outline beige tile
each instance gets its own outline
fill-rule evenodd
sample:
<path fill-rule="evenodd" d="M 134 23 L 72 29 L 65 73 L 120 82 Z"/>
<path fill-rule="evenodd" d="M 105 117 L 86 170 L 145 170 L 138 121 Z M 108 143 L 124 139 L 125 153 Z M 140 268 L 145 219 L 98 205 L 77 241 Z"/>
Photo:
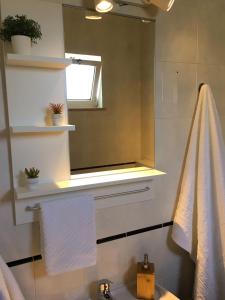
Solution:
<path fill-rule="evenodd" d="M 182 266 L 185 265 L 186 274 L 188 274 L 187 283 L 191 277 L 190 267 L 190 259 L 172 243 L 168 241 L 168 228 L 163 228 L 142 234 L 98 245 L 98 251 L 97 266 L 55 276 L 46 276 L 43 262 L 35 262 L 35 269 L 36 293 L 36 299 L 41 300 L 49 300 L 53 299 L 68 300 L 87 300 L 90 292 L 93 296 L 96 292 L 96 282 L 103 278 L 107 278 L 113 281 L 115 286 L 123 283 L 127 284 L 136 279 L 136 263 L 142 260 L 144 253 L 148 253 L 151 261 L 155 263 L 156 267 L 156 273 L 157 281 L 168 289 L 176 293 L 179 291 L 181 282 L 180 278 L 182 271 Z M 182 281 L 185 279 L 182 276 Z"/>
<path fill-rule="evenodd" d="M 157 168 L 167 172 L 168 176 L 171 170 L 180 170 L 182 165 L 187 144 L 187 140 L 190 132 L 192 119 L 190 118 L 162 119 L 156 118 L 156 140 L 155 144 L 156 152 L 156 166 Z"/>
<path fill-rule="evenodd" d="M 36 300 L 73 300 L 77 299 L 82 300 L 87 300 L 89 296 L 90 284 L 93 280 L 92 280 L 91 276 L 96 267 L 82 269 L 77 271 L 69 272 L 58 275 L 52 276 L 48 276 L 45 272 L 45 267 L 43 261 L 38 261 L 40 262 L 35 262 L 35 276 L 36 296 Z"/>
<path fill-rule="evenodd" d="M 158 62 L 156 65 L 156 76 L 155 83 L 156 87 L 155 106 L 155 118 L 161 118 L 192 117 L 194 109 L 197 99 L 197 88 L 196 84 L 197 68 L 198 67 L 194 64 L 172 63 L 162 62 Z"/>
<path fill-rule="evenodd" d="M 2 201 L 0 205 L 0 226 L 3 230 L 0 230 L 0 252 L 6 261 L 12 261 L 26 257 L 28 257 L 39 253 L 39 236 L 37 233 L 37 224 L 26 224 L 18 226 L 14 226 L 14 221 L 12 205 L 12 195 L 6 193 L 5 197 L 2 197 Z"/>
<path fill-rule="evenodd" d="M 169 237 L 168 228 L 165 228 L 130 237 L 101 245 L 100 245 L 99 250 L 98 277 L 101 278 L 107 277 L 115 283 L 113 284 L 128 283 L 136 279 L 136 263 L 143 260 L 144 253 L 148 253 L 151 261 L 155 263 L 157 282 L 176 294 L 181 292 L 180 288 L 182 284 L 181 281 L 186 281 L 186 287 L 192 285 L 192 264 L 189 257 L 174 244 L 173 242 L 169 241 Z M 184 264 L 186 269 L 185 269 L 188 274 L 187 278 L 184 278 L 182 270 Z M 188 292 L 191 294 L 191 287 Z"/>
<path fill-rule="evenodd" d="M 175 1 L 174 5 L 170 12 L 160 12 L 156 19 L 156 55 L 157 61 L 165 61 L 188 62 L 195 62 L 197 57 L 197 19 L 196 0 L 187 0 L 181 1 L 177 0 L 179 1 Z"/>
<path fill-rule="evenodd" d="M 198 85 L 201 83 L 206 83 L 210 85 L 214 96 L 215 98 L 216 104 L 220 115 L 225 115 L 225 100 L 224 102 L 225 96 L 225 66 L 219 65 L 221 66 L 200 64 L 199 66 L 198 64 L 198 70 L 197 75 Z"/>
<path fill-rule="evenodd" d="M 111 208 L 106 209 L 102 209 L 97 212 L 97 239 L 102 238 L 138 229 L 163 223 L 169 221 L 170 217 L 165 219 L 162 215 L 162 205 L 166 199 L 158 199 L 158 197 L 155 197 L 150 200 L 131 204 L 123 205 Z"/>
<path fill-rule="evenodd" d="M 26 264 L 18 266 L 11 268 L 11 270 L 16 279 L 23 294 L 26 300 L 37 300 L 35 296 L 35 291 L 34 272 L 34 268 L 33 263 L 30 263 Z"/>
<path fill-rule="evenodd" d="M 155 197 L 156 197 L 159 208 L 155 212 L 160 211 L 160 218 L 163 224 L 163 222 L 167 222 L 171 220 L 173 220 L 174 212 L 176 207 L 177 199 L 178 186 L 180 179 L 180 174 L 182 173 L 176 170 L 175 171 L 171 169 L 172 170 L 167 173 L 167 175 L 161 178 L 158 178 L 155 184 Z"/>
<path fill-rule="evenodd" d="M 212 0 L 198 0 L 198 16 L 198 62 L 202 63 L 213 64 L 225 64 L 225 41 L 224 37 L 225 29 L 225 2 L 222 0 L 210 1 Z"/>
<path fill-rule="evenodd" d="M 182 169 L 184 161 L 186 148 L 187 146 L 187 141 L 191 125 L 191 119 L 156 119 L 156 167 L 166 172 L 167 174 L 155 180 L 155 197 L 160 206 L 162 220 L 168 220 L 172 219 L 176 205 L 177 193 L 180 180 L 182 173 Z"/>
<path fill-rule="evenodd" d="M 113 235 L 115 235 L 126 231 L 126 220 L 124 217 L 124 212 L 126 212 L 126 209 L 122 206 L 116 206 L 116 207 L 101 209 L 97 210 L 96 215 L 96 225 L 97 237 L 98 239 Z"/>

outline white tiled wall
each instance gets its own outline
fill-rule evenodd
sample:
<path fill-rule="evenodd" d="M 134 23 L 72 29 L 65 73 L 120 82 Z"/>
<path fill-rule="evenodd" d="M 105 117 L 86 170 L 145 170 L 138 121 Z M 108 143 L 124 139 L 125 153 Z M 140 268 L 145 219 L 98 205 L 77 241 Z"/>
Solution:
<path fill-rule="evenodd" d="M 161 12 L 158 16 L 156 26 L 156 86 L 155 109 L 156 133 L 156 167 L 166 171 L 168 176 L 160 178 L 156 187 L 156 194 L 159 199 L 166 199 L 162 210 L 162 216 L 168 216 L 172 214 L 176 206 L 176 197 L 185 151 L 193 114 L 196 103 L 199 84 L 203 82 L 210 84 L 216 99 L 216 103 L 221 117 L 222 126 L 225 133 L 225 107 L 224 103 L 225 91 L 224 67 L 225 63 L 225 4 L 223 0 L 176 0 L 173 9 L 168 13 Z M 176 277 L 174 273 L 172 281 L 178 283 L 178 278 L 182 278 L 186 277 L 186 268 L 184 273 L 183 268 L 181 263 L 179 275 Z M 184 291 L 181 287 L 180 293 L 182 300 L 190 295 L 190 291 Z M 194 276 L 189 276 L 189 284 Z M 187 257 L 186 262 L 192 264 Z"/>
<path fill-rule="evenodd" d="M 176 0 L 173 9 L 168 13 L 160 12 L 157 18 L 156 29 L 156 92 L 155 103 L 156 139 L 156 166 L 161 169 L 167 171 L 168 175 L 160 178 L 155 182 L 155 207 L 149 214 L 149 224 L 159 220 L 163 222 L 171 220 L 175 206 L 177 190 L 189 131 L 196 100 L 198 84 L 203 81 L 209 83 L 212 87 L 220 113 L 223 128 L 225 134 L 225 78 L 225 4 L 224 0 Z M 181 299 L 188 299 L 191 293 L 193 266 L 188 256 L 171 242 L 168 227 L 108 243 L 98 246 L 98 263 L 95 267 L 49 278 L 45 275 L 42 261 L 13 268 L 12 269 L 23 290 L 27 300 L 59 300 L 87 299 L 90 290 L 94 294 L 96 280 L 105 277 L 117 282 L 128 281 L 135 277 L 135 262 L 142 258 L 143 253 L 149 252 L 151 260 L 156 263 L 157 278 L 158 282 L 180 295 Z M 0 108 L 0 241 L 0 252 L 7 261 L 21 258 L 39 253 L 38 227 L 30 225 L 14 227 L 13 222 L 13 213 L 11 205 L 9 170 L 9 163 L 2 96 L 1 95 Z M 132 215 L 132 209 L 127 213 L 119 208 L 106 211 L 107 217 L 101 212 L 98 223 L 100 236 L 114 234 L 123 229 L 127 221 L 122 219 L 129 217 L 131 221 L 137 222 L 136 216 Z M 143 203 L 136 207 L 137 213 L 140 217 L 140 225 L 146 226 L 148 205 Z"/>
<path fill-rule="evenodd" d="M 184 285 L 186 290 L 190 289 L 190 285 L 184 278 L 178 282 L 174 282 L 174 277 L 178 277 L 180 273 L 180 267 L 185 268 L 186 278 L 193 268 L 185 262 L 188 260 L 178 252 L 170 241 L 166 242 L 168 235 L 168 228 L 164 228 L 158 230 L 145 233 L 141 235 L 131 237 L 103 244 L 98 246 L 98 251 L 97 266 L 60 275 L 52 276 L 46 276 L 43 262 L 36 262 L 32 264 L 12 268 L 14 274 L 18 280 L 24 293 L 28 300 L 73 300 L 77 299 L 82 300 L 87 300 L 90 296 L 95 300 L 96 290 L 96 280 L 103 278 L 109 278 L 113 281 L 115 285 L 123 283 L 126 284 L 136 279 L 136 264 L 143 259 L 143 253 L 149 253 L 151 261 L 155 263 L 157 282 L 167 288 L 173 290 L 180 289 Z"/>

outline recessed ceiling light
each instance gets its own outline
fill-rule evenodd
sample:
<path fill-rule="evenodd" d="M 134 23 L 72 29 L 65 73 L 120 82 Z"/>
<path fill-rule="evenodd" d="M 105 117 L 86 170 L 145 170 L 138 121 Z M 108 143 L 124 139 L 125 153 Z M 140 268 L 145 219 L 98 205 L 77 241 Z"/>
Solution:
<path fill-rule="evenodd" d="M 105 13 L 110 11 L 111 9 L 112 11 L 113 5 L 113 1 L 111 0 L 95 0 L 95 7 L 96 11 L 100 12 L 101 13 Z"/>

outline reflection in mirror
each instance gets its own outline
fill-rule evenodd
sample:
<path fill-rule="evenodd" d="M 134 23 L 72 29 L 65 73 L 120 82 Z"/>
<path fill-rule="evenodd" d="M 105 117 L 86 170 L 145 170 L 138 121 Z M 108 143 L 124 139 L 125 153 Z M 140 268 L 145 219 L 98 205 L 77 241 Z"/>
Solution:
<path fill-rule="evenodd" d="M 63 8 L 64 20 L 65 52 L 67 57 L 73 57 L 73 65 L 67 69 L 67 91 L 69 123 L 76 124 L 77 131 L 70 133 L 70 158 L 72 174 L 95 171 L 116 169 L 144 164 L 154 167 L 154 116 L 153 112 L 154 94 L 154 23 L 143 23 L 140 19 L 110 14 L 104 14 L 101 20 L 85 20 L 85 10 L 79 8 L 66 6 Z"/>

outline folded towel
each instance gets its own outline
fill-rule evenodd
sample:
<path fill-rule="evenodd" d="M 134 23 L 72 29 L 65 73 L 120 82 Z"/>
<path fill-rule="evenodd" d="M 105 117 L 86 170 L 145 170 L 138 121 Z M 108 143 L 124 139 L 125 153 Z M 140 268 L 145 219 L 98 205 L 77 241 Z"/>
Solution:
<path fill-rule="evenodd" d="M 195 283 L 195 299 L 208 300 L 220 300 L 225 299 L 225 149 L 217 111 L 214 98 L 209 85 L 203 85 L 200 92 L 197 108 L 191 133 L 189 145 L 182 179 L 177 208 L 175 215 L 172 237 L 178 245 L 190 253 L 196 264 Z"/>
<path fill-rule="evenodd" d="M 8 267 L 0 256 L 0 300 L 25 300 L 15 279 L 13 275 Z"/>
<path fill-rule="evenodd" d="M 45 262 L 47 275 L 53 275 L 91 266 L 96 264 L 96 235 L 95 212 L 95 207 L 94 198 L 88 195 L 83 195 L 68 199 L 64 199 L 48 201 L 41 203 L 40 218 L 41 231 L 42 251 Z"/>

